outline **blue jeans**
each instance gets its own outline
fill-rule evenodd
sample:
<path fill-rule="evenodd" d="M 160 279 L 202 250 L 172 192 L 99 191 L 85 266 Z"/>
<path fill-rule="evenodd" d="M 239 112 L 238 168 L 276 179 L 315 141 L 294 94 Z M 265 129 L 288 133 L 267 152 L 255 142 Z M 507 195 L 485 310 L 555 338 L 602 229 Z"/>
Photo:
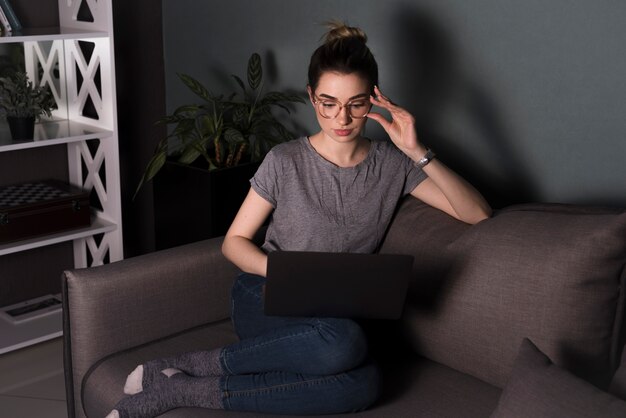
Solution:
<path fill-rule="evenodd" d="M 266 278 L 244 273 L 237 278 L 232 291 L 232 320 L 241 342 L 223 348 L 220 357 L 223 369 L 229 373 L 220 382 L 224 394 L 223 403 L 225 409 L 280 414 L 328 414 L 363 410 L 378 398 L 380 387 L 378 368 L 367 358 L 367 344 L 362 330 L 357 323 L 349 319 L 331 318 L 279 317 L 263 315 L 263 288 Z"/>

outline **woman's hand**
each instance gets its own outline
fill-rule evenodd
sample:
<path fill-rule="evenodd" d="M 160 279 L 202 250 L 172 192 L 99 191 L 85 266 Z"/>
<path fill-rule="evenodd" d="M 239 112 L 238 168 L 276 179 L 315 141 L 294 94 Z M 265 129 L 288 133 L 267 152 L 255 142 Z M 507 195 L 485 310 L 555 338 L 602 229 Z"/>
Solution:
<path fill-rule="evenodd" d="M 427 150 L 419 140 L 416 132 L 415 123 L 415 118 L 406 110 L 396 105 L 380 92 L 379 88 L 376 85 L 375 89 L 376 97 L 370 95 L 370 100 L 373 105 L 386 109 L 390 112 L 392 120 L 388 121 L 385 117 L 378 113 L 370 112 L 367 117 L 374 120 L 380 124 L 387 133 L 395 145 L 408 156 L 416 162 L 423 157 Z"/>

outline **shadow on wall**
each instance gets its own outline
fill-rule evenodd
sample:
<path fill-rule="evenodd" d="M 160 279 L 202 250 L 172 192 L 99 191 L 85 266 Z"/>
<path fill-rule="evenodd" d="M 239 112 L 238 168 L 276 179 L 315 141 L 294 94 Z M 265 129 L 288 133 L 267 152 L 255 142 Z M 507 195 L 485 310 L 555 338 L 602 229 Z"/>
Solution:
<path fill-rule="evenodd" d="M 448 30 L 432 16 L 425 12 L 410 8 L 399 10 L 395 18 L 396 68 L 402 68 L 401 76 L 403 80 L 402 101 L 415 115 L 419 136 L 443 157 L 445 163 L 477 187 L 494 208 L 537 200 L 538 194 L 526 172 L 524 162 L 517 157 L 512 147 L 512 135 L 504 127 L 495 102 L 489 95 L 488 91 L 463 72 L 463 67 L 460 63 Z M 460 155 L 456 150 L 455 139 L 443 137 L 436 128 L 445 124 L 444 110 L 451 105 L 459 108 L 482 138 L 486 146 L 497 161 L 499 174 L 496 179 L 477 163 L 478 159 L 468 154 Z"/>

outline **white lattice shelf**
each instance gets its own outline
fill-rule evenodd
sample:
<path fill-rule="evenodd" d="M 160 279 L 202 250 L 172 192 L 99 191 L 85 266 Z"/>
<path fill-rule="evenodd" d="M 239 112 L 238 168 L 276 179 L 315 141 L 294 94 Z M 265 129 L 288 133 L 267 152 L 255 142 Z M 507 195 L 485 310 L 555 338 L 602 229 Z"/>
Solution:
<path fill-rule="evenodd" d="M 70 39 L 84 39 L 104 37 L 110 36 L 106 32 L 100 31 L 92 31 L 80 29 L 61 27 L 55 27 L 53 28 L 43 28 L 23 29 L 19 34 L 15 34 L 8 36 L 4 35 L 0 37 L 0 43 L 11 43 L 31 41 L 46 41 Z"/>
<path fill-rule="evenodd" d="M 113 135 L 112 131 L 73 121 L 65 120 L 48 122 L 37 123 L 35 131 L 35 139 L 26 141 L 15 141 L 11 139 L 10 134 L 7 130 L 0 135 L 0 152 L 42 147 L 46 146 L 71 143 L 93 139 L 104 139 Z"/>
<path fill-rule="evenodd" d="M 46 28 L 26 28 L 9 36 L 0 36 L 0 44 L 21 44 L 24 56 L 24 70 L 35 85 L 49 87 L 57 106 L 52 112 L 52 120 L 39 123 L 35 126 L 35 139 L 30 141 L 12 141 L 7 123 L 0 123 L 0 153 L 37 148 L 44 148 L 33 153 L 46 152 L 45 146 L 63 145 L 67 148 L 68 182 L 89 192 L 92 209 L 92 223 L 90 227 L 65 231 L 0 245 L 0 256 L 11 254 L 65 242 L 72 242 L 74 254 L 74 268 L 82 268 L 122 260 L 123 253 L 121 203 L 113 37 L 112 0 L 58 0 L 59 14 L 58 26 Z M 0 319 L 0 354 L 61 335 L 61 310 L 53 314 L 16 324 Z M 38 167 L 23 167 L 36 173 Z"/>
<path fill-rule="evenodd" d="M 94 216 L 90 227 L 61 232 L 34 238 L 0 245 L 0 256 L 32 249 L 83 238 L 91 237 L 98 234 L 111 232 L 117 230 L 117 224 Z"/>

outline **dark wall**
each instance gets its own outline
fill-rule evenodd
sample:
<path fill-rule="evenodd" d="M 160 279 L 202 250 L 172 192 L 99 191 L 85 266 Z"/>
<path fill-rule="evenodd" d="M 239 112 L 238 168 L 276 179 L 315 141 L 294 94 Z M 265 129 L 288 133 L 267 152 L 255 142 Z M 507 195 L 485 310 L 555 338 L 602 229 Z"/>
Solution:
<path fill-rule="evenodd" d="M 363 28 L 370 37 L 369 45 L 379 61 L 382 91 L 415 114 L 423 141 L 436 150 L 441 158 L 479 187 L 496 207 L 515 202 L 534 201 L 604 204 L 626 206 L 626 140 L 626 57 L 623 46 L 626 41 L 626 2 L 548 1 L 481 0 L 477 1 L 323 0 L 312 2 L 281 0 L 212 2 L 189 0 L 163 0 L 163 25 L 167 110 L 194 99 L 175 76 L 178 71 L 192 75 L 218 91 L 233 89 L 228 73 L 242 74 L 250 52 L 259 51 L 269 66 L 270 86 L 304 90 L 308 60 L 325 30 L 318 24 L 336 17 Z M 302 107 L 294 117 L 304 133 L 317 129 L 310 107 Z M 370 122 L 367 134 L 375 137 L 383 133 Z"/>
<path fill-rule="evenodd" d="M 144 169 L 158 141 L 166 133 L 163 128 L 155 125 L 155 121 L 165 114 L 164 68 L 163 61 L 162 21 L 160 4 L 151 0 L 113 1 L 117 96 L 121 181 L 125 258 L 154 251 L 154 225 L 152 185 L 150 182 L 132 199 Z"/>
<path fill-rule="evenodd" d="M 17 16 L 19 17 L 23 27 L 32 28 L 42 28 L 58 26 L 59 22 L 58 3 L 56 0 L 31 0 L 23 1 L 12 1 L 11 4 Z"/>

